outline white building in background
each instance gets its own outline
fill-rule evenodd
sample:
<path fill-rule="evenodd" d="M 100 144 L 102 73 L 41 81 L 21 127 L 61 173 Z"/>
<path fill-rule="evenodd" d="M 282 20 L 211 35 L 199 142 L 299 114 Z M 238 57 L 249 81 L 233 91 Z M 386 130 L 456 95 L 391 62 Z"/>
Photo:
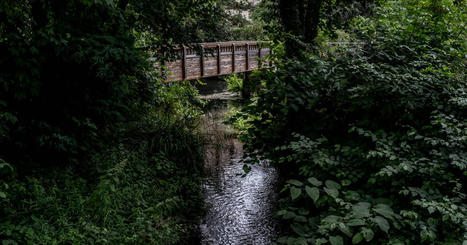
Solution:
<path fill-rule="evenodd" d="M 228 12 L 233 15 L 240 14 L 246 19 L 246 20 L 251 21 L 250 14 L 250 10 L 244 10 L 232 9 L 228 9 Z M 253 5 L 253 9 L 261 0 L 235 0 L 236 2 L 243 3 L 250 3 Z"/>

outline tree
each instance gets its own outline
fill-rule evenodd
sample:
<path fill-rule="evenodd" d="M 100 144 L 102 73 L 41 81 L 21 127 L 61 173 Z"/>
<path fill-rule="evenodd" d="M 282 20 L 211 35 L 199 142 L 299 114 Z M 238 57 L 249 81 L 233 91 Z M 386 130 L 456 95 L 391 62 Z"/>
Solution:
<path fill-rule="evenodd" d="M 144 109 L 154 107 L 154 77 L 158 75 L 149 62 L 147 53 L 137 47 L 138 43 L 158 49 L 169 49 L 172 45 L 216 39 L 216 27 L 220 22 L 215 1 L 184 0 L 180 1 L 158 0 L 134 1 L 130 0 L 111 1 L 85 0 L 72 1 L 52 0 L 7 0 L 0 3 L 0 116 L 9 119 L 0 121 L 0 157 L 16 164 L 20 162 L 37 163 L 40 158 L 46 166 L 56 162 L 66 162 L 91 151 L 106 131 L 120 123 L 126 123 L 145 115 Z"/>
<path fill-rule="evenodd" d="M 318 35 L 318 31 L 320 27 L 326 27 L 328 32 L 332 32 L 337 28 L 345 26 L 353 17 L 360 15 L 370 15 L 372 7 L 371 3 L 376 2 L 373 0 L 360 0 L 356 1 L 342 0 L 333 1 L 329 0 L 279 0 L 278 6 L 280 19 L 284 30 L 287 33 L 285 39 L 286 52 L 289 57 L 299 57 L 302 50 L 306 49 L 311 46 Z"/>

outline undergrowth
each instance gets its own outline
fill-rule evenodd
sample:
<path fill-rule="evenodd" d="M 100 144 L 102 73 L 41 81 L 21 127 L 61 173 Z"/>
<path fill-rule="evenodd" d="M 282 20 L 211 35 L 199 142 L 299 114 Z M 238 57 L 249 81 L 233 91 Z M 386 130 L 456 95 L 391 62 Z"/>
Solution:
<path fill-rule="evenodd" d="M 0 239 L 4 244 L 189 244 L 197 239 L 197 220 L 201 214 L 202 198 L 200 191 L 200 175 L 203 159 L 200 138 L 193 131 L 197 119 L 201 112 L 193 103 L 197 103 L 196 91 L 191 85 L 183 84 L 162 85 L 158 90 L 160 98 L 158 110 L 154 110 L 145 120 L 123 125 L 114 133 L 114 143 L 105 146 L 101 152 L 92 156 L 86 165 L 95 166 L 90 171 L 83 173 L 79 166 L 71 166 L 67 168 L 37 169 L 31 174 L 24 176 L 13 165 L 2 160 L 0 164 Z"/>
<path fill-rule="evenodd" d="M 254 101 L 237 116 L 247 122 L 247 127 L 236 124 L 243 129 L 243 137 L 250 154 L 270 158 L 280 172 L 282 190 L 277 214 L 285 228 L 277 242 L 283 244 L 467 244 L 467 198 L 465 185 L 467 173 L 467 86 L 465 74 L 465 2 L 441 1 L 389 1 L 382 5 L 372 17 L 356 17 L 347 31 L 352 41 L 363 41 L 366 45 L 342 47 L 317 51 L 300 60 L 278 57 L 275 69 L 265 71 L 261 76 L 263 86 Z"/>

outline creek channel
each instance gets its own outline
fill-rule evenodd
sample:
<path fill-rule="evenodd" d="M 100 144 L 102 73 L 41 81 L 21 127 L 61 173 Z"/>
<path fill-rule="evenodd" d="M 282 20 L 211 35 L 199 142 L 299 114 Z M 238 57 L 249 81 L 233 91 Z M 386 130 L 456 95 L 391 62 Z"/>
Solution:
<path fill-rule="evenodd" d="M 268 166 L 267 162 L 251 165 L 251 171 L 244 176 L 243 164 L 244 165 L 243 147 L 232 128 L 223 123 L 232 109 L 241 107 L 240 98 L 226 90 L 226 82 L 222 80 L 208 80 L 207 85 L 199 87 L 200 96 L 206 103 L 201 129 L 207 142 L 205 149 L 205 175 L 203 183 L 203 190 L 205 197 L 206 212 L 200 223 L 201 239 L 201 244 L 239 244 L 243 245 L 247 244 L 264 245 L 274 243 L 277 233 L 277 223 L 273 217 L 274 207 L 277 196 L 275 189 L 277 174 L 274 168 Z"/>

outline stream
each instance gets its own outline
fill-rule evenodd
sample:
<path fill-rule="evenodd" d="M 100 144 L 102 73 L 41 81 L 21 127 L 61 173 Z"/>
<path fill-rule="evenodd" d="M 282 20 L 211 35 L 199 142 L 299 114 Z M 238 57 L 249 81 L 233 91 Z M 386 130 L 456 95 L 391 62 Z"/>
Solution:
<path fill-rule="evenodd" d="M 224 81 L 211 81 L 206 85 L 199 89 L 201 97 L 207 103 L 202 126 L 203 132 L 209 143 L 205 150 L 206 157 L 205 168 L 206 177 L 204 178 L 203 189 L 205 197 L 206 213 L 200 223 L 201 239 L 201 244 L 270 244 L 274 242 L 276 237 L 277 224 L 273 218 L 274 205 L 277 198 L 274 187 L 277 177 L 276 171 L 265 162 L 251 166 L 251 170 L 247 175 L 242 177 L 243 173 L 243 148 L 241 143 L 236 137 L 231 128 L 223 123 L 227 113 L 239 104 L 236 96 L 226 91 L 226 85 Z"/>

